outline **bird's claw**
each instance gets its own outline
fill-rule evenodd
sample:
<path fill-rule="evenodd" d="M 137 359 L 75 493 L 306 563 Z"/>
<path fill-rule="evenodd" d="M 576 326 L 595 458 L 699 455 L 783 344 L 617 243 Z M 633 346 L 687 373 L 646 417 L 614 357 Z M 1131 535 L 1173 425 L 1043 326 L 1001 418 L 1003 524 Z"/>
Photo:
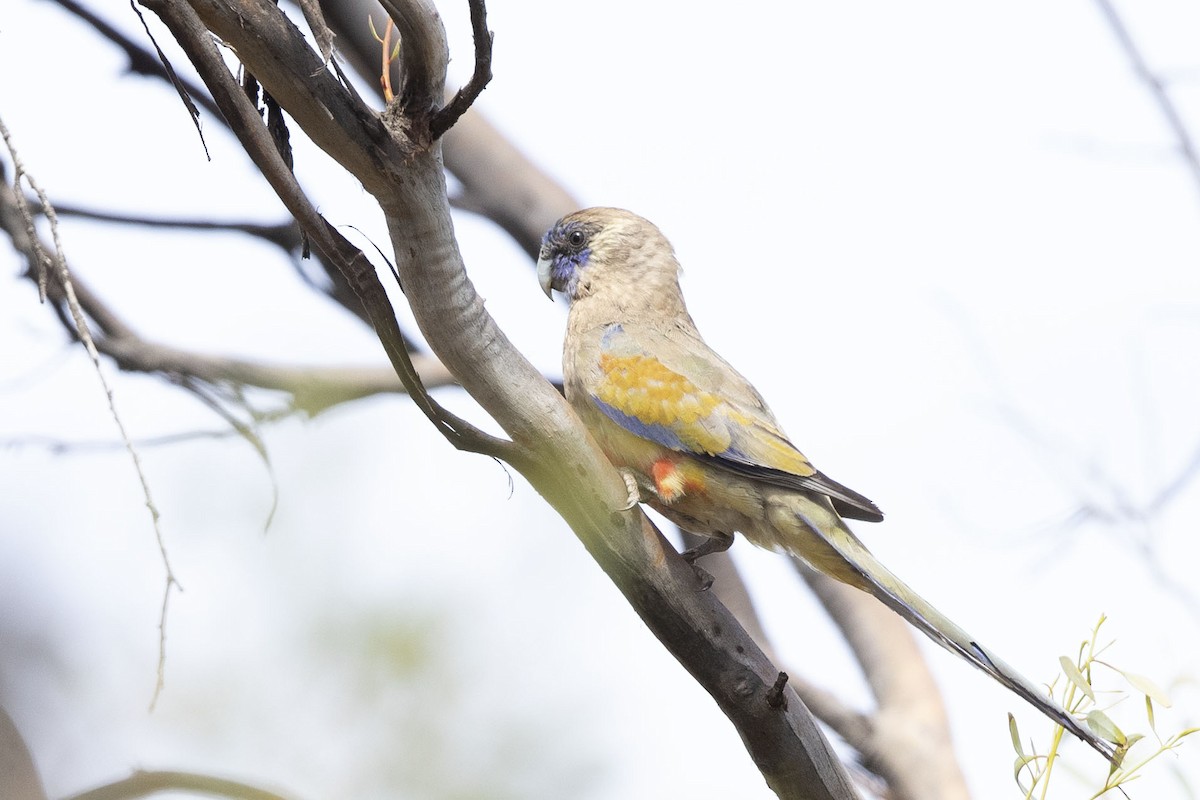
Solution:
<path fill-rule="evenodd" d="M 703 592 L 710 589 L 714 582 L 714 576 L 694 563 L 690 563 L 699 583 L 699 587 L 698 591 Z"/>
<path fill-rule="evenodd" d="M 623 512 L 631 510 L 641 502 L 641 493 L 639 484 L 635 475 L 631 472 L 627 470 L 620 470 L 621 474 L 625 482 L 628 493 L 627 504 L 622 507 L 619 511 Z"/>
<path fill-rule="evenodd" d="M 723 552 L 731 546 L 734 538 L 732 534 L 724 533 L 715 533 L 702 540 L 700 544 L 681 553 L 682 558 L 691 565 L 700 584 L 700 591 L 707 591 L 714 582 L 714 577 L 695 563 L 698 558 L 715 553 Z"/>

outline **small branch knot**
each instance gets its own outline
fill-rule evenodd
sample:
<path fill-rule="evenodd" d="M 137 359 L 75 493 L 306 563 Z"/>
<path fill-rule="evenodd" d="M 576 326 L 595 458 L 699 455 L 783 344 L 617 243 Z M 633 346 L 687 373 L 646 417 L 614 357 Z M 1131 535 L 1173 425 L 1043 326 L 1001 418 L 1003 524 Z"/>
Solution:
<path fill-rule="evenodd" d="M 772 686 L 767 692 L 766 697 L 767 704 L 772 708 L 787 710 L 787 701 L 784 692 L 788 679 L 787 673 L 780 671 L 776 680 Z"/>

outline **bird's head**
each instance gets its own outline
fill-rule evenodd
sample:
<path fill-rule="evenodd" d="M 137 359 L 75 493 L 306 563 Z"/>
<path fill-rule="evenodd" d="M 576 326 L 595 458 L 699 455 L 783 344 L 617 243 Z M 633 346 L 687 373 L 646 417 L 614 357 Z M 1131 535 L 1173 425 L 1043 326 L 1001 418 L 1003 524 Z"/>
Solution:
<path fill-rule="evenodd" d="M 613 208 L 589 208 L 569 214 L 558 221 L 543 238 L 537 266 L 539 283 L 549 298 L 554 289 L 566 295 L 571 302 L 599 293 L 612 294 L 613 299 L 646 296 L 665 289 L 678 296 L 679 265 L 670 244 L 656 226 L 632 212 Z"/>

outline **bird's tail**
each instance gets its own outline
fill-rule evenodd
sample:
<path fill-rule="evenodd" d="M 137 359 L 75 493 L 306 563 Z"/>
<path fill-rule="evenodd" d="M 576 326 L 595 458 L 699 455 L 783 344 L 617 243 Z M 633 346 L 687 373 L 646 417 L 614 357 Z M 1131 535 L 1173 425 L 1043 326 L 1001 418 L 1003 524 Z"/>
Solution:
<path fill-rule="evenodd" d="M 828 503 L 801 495 L 790 493 L 771 509 L 771 521 L 783 548 L 825 574 L 870 593 L 938 644 L 976 666 L 1113 762 L 1117 763 L 1114 746 L 1091 732 L 1040 689 L 998 657 L 981 646 L 965 631 L 918 595 L 874 557 L 848 528 Z"/>

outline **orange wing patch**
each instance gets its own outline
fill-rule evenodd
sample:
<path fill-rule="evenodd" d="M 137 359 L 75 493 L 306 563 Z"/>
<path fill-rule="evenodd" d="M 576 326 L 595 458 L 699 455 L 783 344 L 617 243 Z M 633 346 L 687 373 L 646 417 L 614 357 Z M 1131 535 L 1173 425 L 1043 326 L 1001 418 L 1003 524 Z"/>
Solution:
<path fill-rule="evenodd" d="M 730 445 L 730 435 L 724 424 L 711 424 L 713 412 L 725 404 L 719 396 L 700 389 L 687 378 L 669 369 L 656 359 L 641 355 L 619 356 L 605 354 L 600 357 L 600 367 L 604 377 L 596 392 L 597 399 L 646 426 L 661 427 L 669 430 L 683 444 L 696 451 L 717 455 Z"/>

